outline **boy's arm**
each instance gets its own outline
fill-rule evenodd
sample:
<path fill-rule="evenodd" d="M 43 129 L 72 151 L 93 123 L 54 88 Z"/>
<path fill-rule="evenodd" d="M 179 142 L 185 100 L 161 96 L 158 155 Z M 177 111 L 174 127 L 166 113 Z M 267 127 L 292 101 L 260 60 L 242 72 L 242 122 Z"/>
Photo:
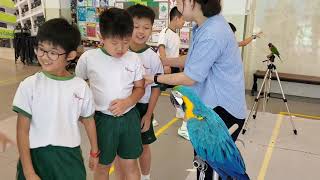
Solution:
<path fill-rule="evenodd" d="M 98 159 L 99 151 L 97 141 L 97 137 L 95 121 L 94 121 L 93 117 L 95 109 L 94 106 L 94 102 L 93 95 L 89 87 L 85 83 L 85 90 L 80 116 L 80 120 L 83 124 L 85 128 L 91 147 L 90 154 L 89 163 L 89 167 L 92 171 L 93 170 L 97 167 L 98 163 Z"/>
<path fill-rule="evenodd" d="M 243 47 L 247 45 L 252 42 L 252 41 L 254 38 L 254 36 L 250 36 L 252 37 L 247 38 L 244 40 L 240 42 L 238 42 L 238 46 L 241 47 Z"/>
<path fill-rule="evenodd" d="M 31 178 L 32 179 L 31 177 L 36 177 L 33 179 L 40 179 L 36 174 L 32 164 L 31 156 L 30 151 L 29 135 L 30 125 L 30 119 L 23 115 L 19 113 L 18 112 L 17 125 L 17 142 L 20 158 L 22 165 L 23 170 L 25 178 L 27 179 Z"/>
<path fill-rule="evenodd" d="M 165 45 L 161 44 L 159 46 L 159 52 L 160 58 L 161 60 L 166 59 Z"/>
<path fill-rule="evenodd" d="M 91 118 L 81 118 L 81 122 L 82 122 L 84 126 L 90 143 L 91 147 L 91 152 L 93 152 L 95 153 L 99 151 L 97 141 L 97 137 L 95 121 Z"/>
<path fill-rule="evenodd" d="M 97 137 L 95 121 L 91 118 L 81 118 L 81 122 L 82 122 L 85 128 L 89 141 L 91 146 L 89 162 L 89 167 L 90 169 L 95 170 L 98 164 L 98 157 L 100 152 L 98 148 Z M 96 155 L 95 158 L 92 154 Z"/>
<path fill-rule="evenodd" d="M 166 59 L 166 51 L 165 51 L 167 44 L 168 41 L 167 40 L 166 31 L 161 31 L 159 35 L 158 45 L 158 49 L 159 53 L 161 59 Z"/>
<path fill-rule="evenodd" d="M 260 36 L 264 33 L 260 32 L 258 34 L 254 35 L 250 36 L 252 37 L 247 38 L 244 40 L 240 42 L 238 42 L 238 46 L 241 47 L 243 47 L 247 45 L 253 41 L 254 39 L 259 38 L 260 38 Z"/>
<path fill-rule="evenodd" d="M 144 132 L 148 131 L 150 127 L 151 119 L 153 113 L 157 102 L 159 97 L 161 93 L 161 91 L 159 87 L 152 87 L 151 92 L 151 94 L 148 107 L 146 114 L 142 118 L 142 124 L 143 126 L 141 131 Z"/>
<path fill-rule="evenodd" d="M 162 44 L 160 45 L 159 46 L 159 51 L 160 59 L 162 60 L 167 58 L 165 50 L 165 46 Z M 167 74 L 171 74 L 171 67 L 167 65 L 164 65 L 163 63 L 164 68 L 164 72 Z"/>
<path fill-rule="evenodd" d="M 134 87 L 132 93 L 128 98 L 124 99 L 117 99 L 111 102 L 109 109 L 115 116 L 119 116 L 123 115 L 123 114 L 127 108 L 128 108 L 135 105 L 143 96 L 145 91 L 144 85 L 144 81 L 143 79 L 134 82 Z"/>
<path fill-rule="evenodd" d="M 134 87 L 131 95 L 127 98 L 128 102 L 128 107 L 135 105 L 143 96 L 145 92 L 144 79 L 140 80 L 134 82 Z"/>

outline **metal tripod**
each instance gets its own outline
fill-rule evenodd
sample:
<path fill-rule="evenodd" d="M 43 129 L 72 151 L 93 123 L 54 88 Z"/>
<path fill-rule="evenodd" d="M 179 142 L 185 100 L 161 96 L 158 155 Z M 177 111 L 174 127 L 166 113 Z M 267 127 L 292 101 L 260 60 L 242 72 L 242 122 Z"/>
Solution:
<path fill-rule="evenodd" d="M 265 111 L 265 108 L 270 97 L 270 93 L 272 77 L 273 72 L 275 73 L 280 89 L 282 94 L 282 98 L 286 107 L 287 111 L 289 115 L 294 134 L 297 135 L 297 131 L 295 127 L 295 125 L 292 119 L 292 116 L 289 110 L 288 104 L 286 99 L 284 93 L 276 67 L 274 64 L 274 55 L 269 55 L 267 60 L 266 60 L 262 62 L 267 62 L 267 68 L 268 68 L 266 72 L 260 89 L 254 101 L 255 101 L 252 107 L 248 117 L 245 123 L 244 127 L 242 131 L 242 135 L 246 133 L 248 124 L 252 115 L 253 119 L 256 119 L 259 105 L 259 102 L 262 90 L 264 87 L 263 100 L 264 98 L 263 105 L 263 111 Z"/>

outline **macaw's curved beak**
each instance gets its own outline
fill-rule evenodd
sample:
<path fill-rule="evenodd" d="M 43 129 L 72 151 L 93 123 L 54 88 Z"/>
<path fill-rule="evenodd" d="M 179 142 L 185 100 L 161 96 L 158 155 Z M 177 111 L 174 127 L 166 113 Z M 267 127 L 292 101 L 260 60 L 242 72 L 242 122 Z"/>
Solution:
<path fill-rule="evenodd" d="M 170 97 L 170 101 L 173 106 L 177 109 L 182 109 L 180 110 L 185 111 L 183 99 L 183 97 L 182 99 L 183 95 L 177 91 L 171 91 Z"/>
<path fill-rule="evenodd" d="M 183 104 L 183 99 L 181 94 L 177 91 L 172 91 L 170 95 L 170 100 L 172 104 L 175 108 L 179 108 L 184 109 L 182 108 Z"/>

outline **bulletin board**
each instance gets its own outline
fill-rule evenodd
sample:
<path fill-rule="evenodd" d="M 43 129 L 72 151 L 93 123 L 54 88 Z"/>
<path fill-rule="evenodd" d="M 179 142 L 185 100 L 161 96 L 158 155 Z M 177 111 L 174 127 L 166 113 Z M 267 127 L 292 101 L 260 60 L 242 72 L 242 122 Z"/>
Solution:
<path fill-rule="evenodd" d="M 152 42 L 157 42 L 159 32 L 164 28 L 168 26 L 169 14 L 169 1 L 161 0 L 77 0 L 76 15 L 77 13 L 77 24 L 81 33 L 82 39 L 86 40 L 90 40 L 99 41 L 99 15 L 104 9 L 114 7 L 125 9 L 133 5 L 138 3 L 143 4 L 153 9 L 156 15 L 152 35 L 149 41 Z"/>

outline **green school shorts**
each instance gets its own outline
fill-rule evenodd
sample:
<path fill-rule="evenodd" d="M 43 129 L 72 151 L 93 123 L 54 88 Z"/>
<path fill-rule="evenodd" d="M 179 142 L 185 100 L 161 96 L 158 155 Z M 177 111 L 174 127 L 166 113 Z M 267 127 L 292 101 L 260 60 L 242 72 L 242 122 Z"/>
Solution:
<path fill-rule="evenodd" d="M 86 180 L 86 172 L 84 164 L 80 147 L 71 148 L 67 147 L 51 146 L 42 147 L 33 149 L 30 149 L 31 157 L 33 166 L 36 173 L 42 180 L 69 180 L 73 179 L 82 180 Z M 22 165 L 19 159 L 17 167 L 17 180 L 25 180 L 25 177 L 23 171 Z"/>
<path fill-rule="evenodd" d="M 124 159 L 135 159 L 139 158 L 143 150 L 142 147 L 141 137 L 140 118 L 139 113 L 135 107 L 122 116 L 118 117 L 111 116 L 100 112 L 96 112 L 94 117 L 96 124 L 97 132 L 98 146 L 101 152 L 99 158 L 99 163 L 105 165 L 110 165 L 113 161 L 117 155 Z"/>
<path fill-rule="evenodd" d="M 149 130 L 145 132 L 141 133 L 142 144 L 145 145 L 151 144 L 156 141 L 157 138 L 156 138 L 153 127 L 152 121 L 154 116 L 152 114 L 151 121 L 151 122 L 149 126 Z M 136 106 L 139 112 L 141 120 L 142 120 L 143 116 L 146 114 L 148 107 L 149 104 L 140 103 L 139 102 Z"/>

